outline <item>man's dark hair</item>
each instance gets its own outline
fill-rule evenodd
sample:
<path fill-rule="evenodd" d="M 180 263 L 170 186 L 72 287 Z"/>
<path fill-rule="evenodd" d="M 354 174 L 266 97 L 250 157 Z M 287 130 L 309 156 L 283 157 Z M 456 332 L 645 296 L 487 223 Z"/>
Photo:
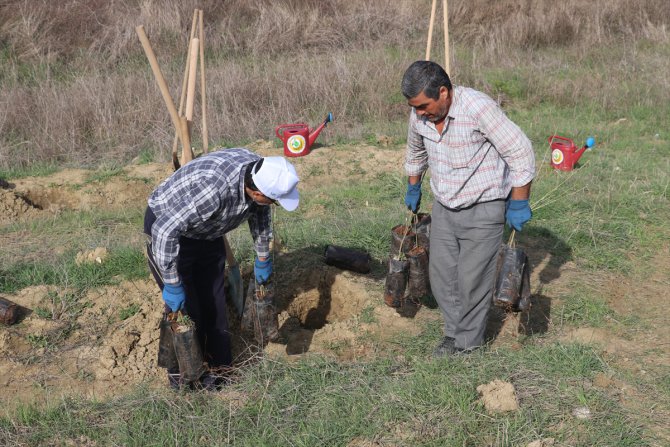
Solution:
<path fill-rule="evenodd" d="M 252 178 L 252 174 L 257 172 L 261 167 L 263 163 L 263 157 L 261 159 L 255 162 L 249 163 L 246 168 L 245 174 L 244 181 L 245 186 L 249 188 L 253 191 L 259 191 L 258 187 L 255 184 Z"/>
<path fill-rule="evenodd" d="M 439 99 L 439 89 L 443 86 L 450 90 L 452 89 L 452 85 L 448 75 L 440 65 L 430 61 L 416 61 L 410 65 L 404 74 L 401 85 L 401 89 L 402 93 L 407 99 L 411 99 L 423 92 L 427 97 L 435 100 Z"/>

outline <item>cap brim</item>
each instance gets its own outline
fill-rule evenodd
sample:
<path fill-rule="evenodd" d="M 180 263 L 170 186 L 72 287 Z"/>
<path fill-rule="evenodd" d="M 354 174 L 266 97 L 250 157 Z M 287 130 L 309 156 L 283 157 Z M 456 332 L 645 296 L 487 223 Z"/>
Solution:
<path fill-rule="evenodd" d="M 298 207 L 299 203 L 299 193 L 297 187 L 296 187 L 288 193 L 280 198 L 274 199 L 287 211 L 294 211 Z"/>

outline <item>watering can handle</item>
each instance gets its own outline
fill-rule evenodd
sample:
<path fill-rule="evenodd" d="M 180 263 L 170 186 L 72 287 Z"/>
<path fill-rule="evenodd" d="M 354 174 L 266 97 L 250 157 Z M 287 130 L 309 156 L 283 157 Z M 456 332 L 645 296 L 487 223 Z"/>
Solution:
<path fill-rule="evenodd" d="M 284 125 L 280 125 L 275 128 L 275 133 L 278 138 L 282 140 L 283 140 L 283 130 L 285 129 L 289 129 L 293 128 L 298 129 L 304 128 L 306 126 L 303 124 L 282 124 Z"/>
<path fill-rule="evenodd" d="M 571 139 L 563 137 L 557 135 L 553 135 L 548 138 L 549 143 L 551 143 L 554 141 L 561 141 L 567 143 L 573 143 L 573 141 Z"/>
<path fill-rule="evenodd" d="M 287 126 L 285 125 L 280 125 L 275 128 L 275 133 L 277 137 L 277 138 L 282 139 L 282 134 L 280 134 L 280 130 L 281 130 Z"/>

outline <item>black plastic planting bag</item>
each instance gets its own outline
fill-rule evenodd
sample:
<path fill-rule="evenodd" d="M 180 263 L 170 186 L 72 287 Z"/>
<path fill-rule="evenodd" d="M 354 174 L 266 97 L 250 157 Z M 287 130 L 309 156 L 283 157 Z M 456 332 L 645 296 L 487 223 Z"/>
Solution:
<path fill-rule="evenodd" d="M 274 304 L 274 290 L 271 282 L 261 285 L 256 286 L 255 281 L 251 281 L 248 288 L 244 311 L 242 317 L 241 326 L 243 331 L 252 335 L 256 342 L 262 345 L 277 338 L 279 334 L 278 327 L 278 316 L 276 308 Z"/>
<path fill-rule="evenodd" d="M 8 325 L 12 325 L 17 321 L 18 315 L 18 306 L 14 303 L 4 298 L 0 297 L 0 323 Z"/>
<path fill-rule="evenodd" d="M 409 289 L 408 293 L 413 302 L 419 303 L 420 299 L 430 293 L 429 284 L 429 262 L 427 250 L 423 247 L 417 246 L 406 255 L 409 262 L 408 289 Z"/>
<path fill-rule="evenodd" d="M 171 322 L 171 327 L 173 338 L 174 348 L 179 368 L 180 374 L 185 381 L 190 382 L 197 381 L 204 374 L 205 369 L 202 351 L 197 338 L 196 329 L 191 320 L 189 325 L 178 321 L 179 320 Z"/>
<path fill-rule="evenodd" d="M 384 302 L 390 307 L 401 307 L 407 285 L 409 266 L 409 261 L 406 259 L 401 260 L 389 258 L 388 269 L 385 284 L 385 289 Z"/>
<path fill-rule="evenodd" d="M 159 325 L 159 345 L 157 363 L 159 367 L 165 368 L 170 370 L 174 370 L 178 368 L 178 364 L 174 346 L 173 335 L 171 328 L 171 323 L 166 312 Z"/>
<path fill-rule="evenodd" d="M 494 304 L 506 310 L 519 312 L 528 310 L 530 307 L 530 272 L 528 258 L 526 254 L 521 248 L 517 248 L 507 245 L 503 245 L 500 250 L 498 257 L 493 295 L 493 300 Z"/>
<path fill-rule="evenodd" d="M 325 252 L 325 263 L 342 269 L 349 270 L 360 273 L 370 273 L 370 256 L 368 253 L 334 245 L 327 245 Z"/>

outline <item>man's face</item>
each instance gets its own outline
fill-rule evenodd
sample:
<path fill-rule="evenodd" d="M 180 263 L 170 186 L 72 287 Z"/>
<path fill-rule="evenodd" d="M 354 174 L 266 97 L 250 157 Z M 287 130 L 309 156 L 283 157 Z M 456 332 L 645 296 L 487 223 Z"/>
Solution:
<path fill-rule="evenodd" d="M 418 116 L 434 123 L 442 121 L 447 115 L 451 102 L 451 98 L 450 91 L 444 86 L 440 88 L 439 96 L 437 100 L 427 97 L 424 92 L 422 92 L 416 96 L 408 100 L 408 105 L 414 107 Z"/>

